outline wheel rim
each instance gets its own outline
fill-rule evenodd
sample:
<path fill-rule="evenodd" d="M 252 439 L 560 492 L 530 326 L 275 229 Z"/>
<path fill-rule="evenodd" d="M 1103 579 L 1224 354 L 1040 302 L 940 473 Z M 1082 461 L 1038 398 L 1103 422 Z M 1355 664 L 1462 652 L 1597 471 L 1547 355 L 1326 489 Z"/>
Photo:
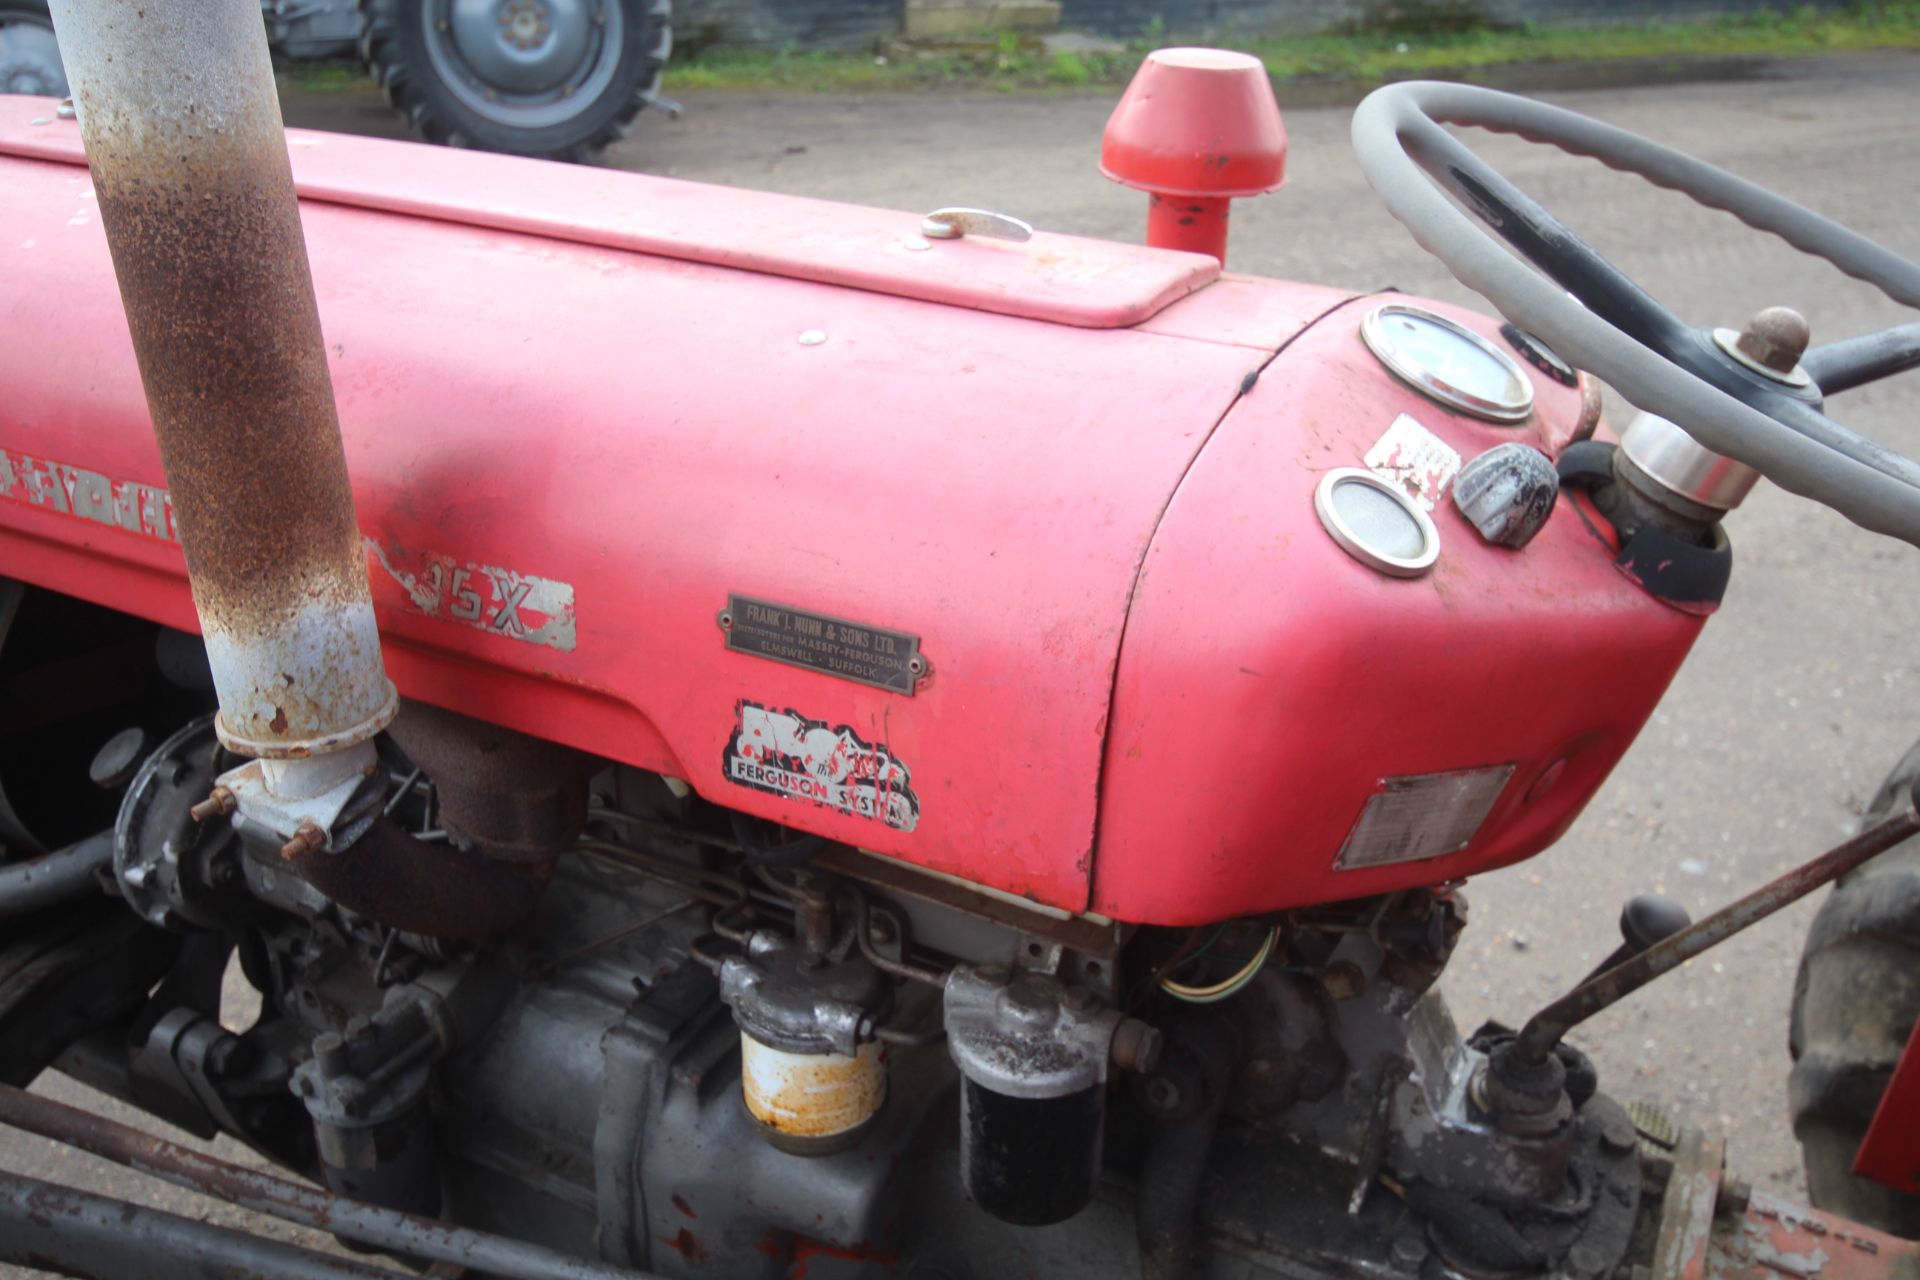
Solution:
<path fill-rule="evenodd" d="M 43 16 L 0 7 L 0 93 L 42 96 L 65 97 L 69 90 L 54 31 Z"/>
<path fill-rule="evenodd" d="M 604 92 L 617 72 L 623 41 L 623 19 L 619 0 L 432 0 L 425 14 L 427 51 L 434 70 L 464 107 L 488 121 L 515 128 L 536 128 L 564 123 Z"/>

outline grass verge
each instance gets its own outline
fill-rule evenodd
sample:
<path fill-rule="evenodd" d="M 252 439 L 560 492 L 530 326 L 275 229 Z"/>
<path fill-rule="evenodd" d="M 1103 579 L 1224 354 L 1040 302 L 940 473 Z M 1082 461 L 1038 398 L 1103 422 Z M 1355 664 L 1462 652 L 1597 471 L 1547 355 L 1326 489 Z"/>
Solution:
<path fill-rule="evenodd" d="M 1592 63 L 1665 58 L 1789 57 L 1850 50 L 1920 48 L 1920 0 L 1896 0 L 1837 11 L 1799 9 L 1696 22 L 1614 26 L 1536 27 L 1442 31 L 1410 29 L 1262 39 L 1219 37 L 1207 42 L 1261 56 L 1277 83 L 1345 81 L 1362 86 L 1421 76 L 1473 77 L 1474 73 L 1515 63 L 1565 62 Z M 976 45 L 949 50 L 911 50 L 894 46 L 877 55 L 833 52 L 706 50 L 668 67 L 669 89 L 812 92 L 866 92 L 936 88 L 994 91 L 1066 90 L 1125 83 L 1146 51 L 1168 41 L 1153 32 L 1115 52 L 1046 52 L 1037 41 L 1010 34 L 984 35 Z"/>
<path fill-rule="evenodd" d="M 1614 26 L 1362 30 L 1339 34 L 1266 38 L 1217 37 L 1208 43 L 1259 55 L 1278 85 L 1345 83 L 1361 88 L 1398 79 L 1433 76 L 1467 79 L 1512 64 L 1564 63 L 1595 64 L 1678 58 L 1792 57 L 1853 50 L 1920 48 L 1920 0 L 1882 0 L 1832 12 L 1801 8 L 1706 21 Z M 669 93 L 694 90 L 861 93 L 935 88 L 1006 92 L 1061 91 L 1125 84 L 1146 52 L 1169 41 L 1152 29 L 1141 38 L 1109 51 L 1049 52 L 1032 36 L 984 33 L 974 42 L 940 49 L 912 48 L 890 42 L 881 53 L 707 49 L 689 56 L 676 55 L 665 77 Z M 351 60 L 281 65 L 279 78 L 286 87 L 314 93 L 371 89 L 364 72 Z"/>

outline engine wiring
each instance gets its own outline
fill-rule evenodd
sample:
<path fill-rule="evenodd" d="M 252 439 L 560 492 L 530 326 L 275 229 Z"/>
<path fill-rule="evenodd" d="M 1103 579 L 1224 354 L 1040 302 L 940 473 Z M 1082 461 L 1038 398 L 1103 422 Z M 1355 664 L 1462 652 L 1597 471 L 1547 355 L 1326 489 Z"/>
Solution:
<path fill-rule="evenodd" d="M 1177 999 L 1187 1003 L 1206 1004 L 1218 1002 L 1231 997 L 1251 982 L 1259 973 L 1273 953 L 1280 935 L 1280 925 L 1271 925 L 1260 946 L 1248 962 L 1238 971 L 1220 982 L 1199 986 L 1183 984 L 1165 975 L 1159 981 L 1160 989 Z M 1191 958 L 1195 958 L 1213 944 L 1213 939 L 1209 939 Z"/>

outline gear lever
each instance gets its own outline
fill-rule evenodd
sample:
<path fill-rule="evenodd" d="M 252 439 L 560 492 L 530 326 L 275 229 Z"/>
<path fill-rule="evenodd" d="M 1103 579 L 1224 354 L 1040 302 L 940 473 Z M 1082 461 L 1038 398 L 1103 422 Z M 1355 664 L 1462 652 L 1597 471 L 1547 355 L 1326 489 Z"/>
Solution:
<path fill-rule="evenodd" d="M 1623 907 L 1618 924 L 1624 941 L 1583 979 L 1583 984 L 1692 924 L 1691 917 L 1685 908 L 1672 899 L 1658 893 L 1644 893 L 1632 897 Z"/>
<path fill-rule="evenodd" d="M 1920 833 L 1920 805 L 1910 789 L 1905 806 L 1881 822 L 1696 923 L 1691 923 L 1582 983 L 1535 1015 L 1508 1048 L 1515 1060 L 1537 1065 L 1553 1058 L 1553 1048 L 1570 1029 L 1660 976 L 1914 835 Z M 1658 913 L 1646 913 L 1656 921 Z"/>

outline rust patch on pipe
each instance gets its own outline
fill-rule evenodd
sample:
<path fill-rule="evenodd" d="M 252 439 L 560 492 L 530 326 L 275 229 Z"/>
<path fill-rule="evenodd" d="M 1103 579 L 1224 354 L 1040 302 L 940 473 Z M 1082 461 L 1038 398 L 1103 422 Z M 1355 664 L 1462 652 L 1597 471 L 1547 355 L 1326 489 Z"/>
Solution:
<path fill-rule="evenodd" d="M 180 171 L 172 182 L 157 182 L 112 141 L 90 148 L 96 185 L 173 502 L 202 624 L 245 642 L 269 638 L 314 608 L 370 601 L 329 374 L 320 355 L 322 338 L 284 151 L 276 148 L 277 175 L 248 156 L 227 164 L 216 154 L 192 163 L 192 139 L 183 139 Z M 243 737 L 276 737 L 337 727 L 331 709 L 346 688 L 296 687 L 289 672 L 262 725 L 230 724 Z M 336 666 L 379 662 L 376 654 L 341 654 Z"/>
<path fill-rule="evenodd" d="M 117 135 L 90 138 L 90 161 L 166 471 L 198 604 L 205 619 L 239 635 L 268 628 L 317 602 L 344 602 L 368 597 L 329 374 L 319 354 L 322 340 L 284 149 L 259 157 L 199 150 L 193 137 L 149 141 L 146 155 L 129 155 Z M 179 149 L 176 172 L 158 178 L 151 151 Z"/>
<path fill-rule="evenodd" d="M 352 733 L 387 710 L 393 698 L 380 662 L 365 566 L 288 157 L 258 13 L 230 4 L 149 3 L 62 7 L 62 32 L 95 189 L 167 478 L 196 605 L 220 681 L 223 731 L 271 756 L 279 743 L 306 743 Z M 223 669 L 222 648 L 238 658 Z"/>

